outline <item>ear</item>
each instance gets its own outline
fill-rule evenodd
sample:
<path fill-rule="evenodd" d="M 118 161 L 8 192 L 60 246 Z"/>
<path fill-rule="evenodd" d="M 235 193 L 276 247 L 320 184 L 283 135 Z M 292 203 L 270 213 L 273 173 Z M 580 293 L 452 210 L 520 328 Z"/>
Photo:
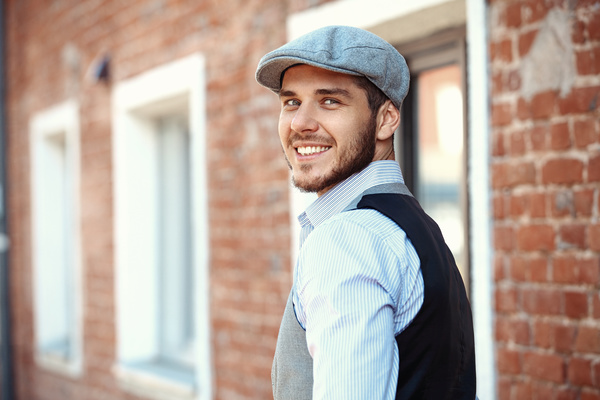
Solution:
<path fill-rule="evenodd" d="M 377 134 L 377 140 L 384 141 L 392 137 L 394 133 L 399 126 L 401 118 L 400 117 L 400 112 L 390 100 L 386 100 L 383 104 L 378 111 L 377 120 L 378 127 Z"/>

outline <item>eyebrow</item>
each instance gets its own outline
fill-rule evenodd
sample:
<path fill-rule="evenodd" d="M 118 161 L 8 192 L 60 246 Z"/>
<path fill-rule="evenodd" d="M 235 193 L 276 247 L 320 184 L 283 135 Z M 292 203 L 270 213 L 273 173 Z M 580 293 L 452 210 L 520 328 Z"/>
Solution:
<path fill-rule="evenodd" d="M 323 89 L 318 89 L 313 92 L 317 95 L 333 95 L 342 96 L 348 98 L 353 98 L 352 94 L 347 90 L 340 88 L 321 88 Z M 281 90 L 279 93 L 279 97 L 291 97 L 296 96 L 296 92 L 289 90 Z"/>

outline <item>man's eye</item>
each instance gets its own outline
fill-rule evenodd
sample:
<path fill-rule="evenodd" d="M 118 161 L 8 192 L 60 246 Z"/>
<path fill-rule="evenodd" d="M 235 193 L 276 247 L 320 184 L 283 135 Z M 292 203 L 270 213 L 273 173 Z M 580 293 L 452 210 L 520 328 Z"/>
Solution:
<path fill-rule="evenodd" d="M 326 99 L 322 102 L 326 105 L 334 105 L 339 103 L 340 102 L 334 99 L 328 99 L 330 98 Z"/>
<path fill-rule="evenodd" d="M 300 104 L 301 103 L 297 100 L 295 99 L 288 99 L 290 100 L 285 100 L 283 103 L 284 106 L 299 106 Z"/>

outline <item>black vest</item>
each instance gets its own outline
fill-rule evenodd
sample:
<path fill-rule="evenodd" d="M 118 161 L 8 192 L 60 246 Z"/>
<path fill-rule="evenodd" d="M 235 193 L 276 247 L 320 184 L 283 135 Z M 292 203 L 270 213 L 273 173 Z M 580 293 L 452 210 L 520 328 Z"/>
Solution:
<path fill-rule="evenodd" d="M 464 399 L 473 400 L 476 396 L 476 377 L 473 327 L 471 310 L 463 282 L 453 257 L 445 242 L 438 226 L 422 209 L 417 201 L 411 196 L 390 193 L 365 195 L 358 204 L 357 208 L 369 208 L 374 209 L 385 215 L 401 227 L 410 239 L 419 256 L 424 282 L 424 303 L 415 318 L 404 331 L 395 338 L 399 349 L 400 364 L 396 399 L 426 399 L 437 400 Z"/>

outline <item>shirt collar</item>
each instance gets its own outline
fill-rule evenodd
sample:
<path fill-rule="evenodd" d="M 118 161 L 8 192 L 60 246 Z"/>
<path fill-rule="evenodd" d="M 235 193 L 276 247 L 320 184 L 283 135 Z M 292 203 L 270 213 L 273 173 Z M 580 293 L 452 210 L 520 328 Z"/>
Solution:
<path fill-rule="evenodd" d="M 347 205 L 364 191 L 374 186 L 382 184 L 397 182 L 405 183 L 399 166 L 397 162 L 392 160 L 383 160 L 370 163 L 366 168 L 359 172 L 354 174 L 345 180 L 335 186 L 322 196 L 317 198 L 298 218 L 301 225 L 303 227 L 309 224 L 315 227 L 335 215 L 341 212 Z"/>

